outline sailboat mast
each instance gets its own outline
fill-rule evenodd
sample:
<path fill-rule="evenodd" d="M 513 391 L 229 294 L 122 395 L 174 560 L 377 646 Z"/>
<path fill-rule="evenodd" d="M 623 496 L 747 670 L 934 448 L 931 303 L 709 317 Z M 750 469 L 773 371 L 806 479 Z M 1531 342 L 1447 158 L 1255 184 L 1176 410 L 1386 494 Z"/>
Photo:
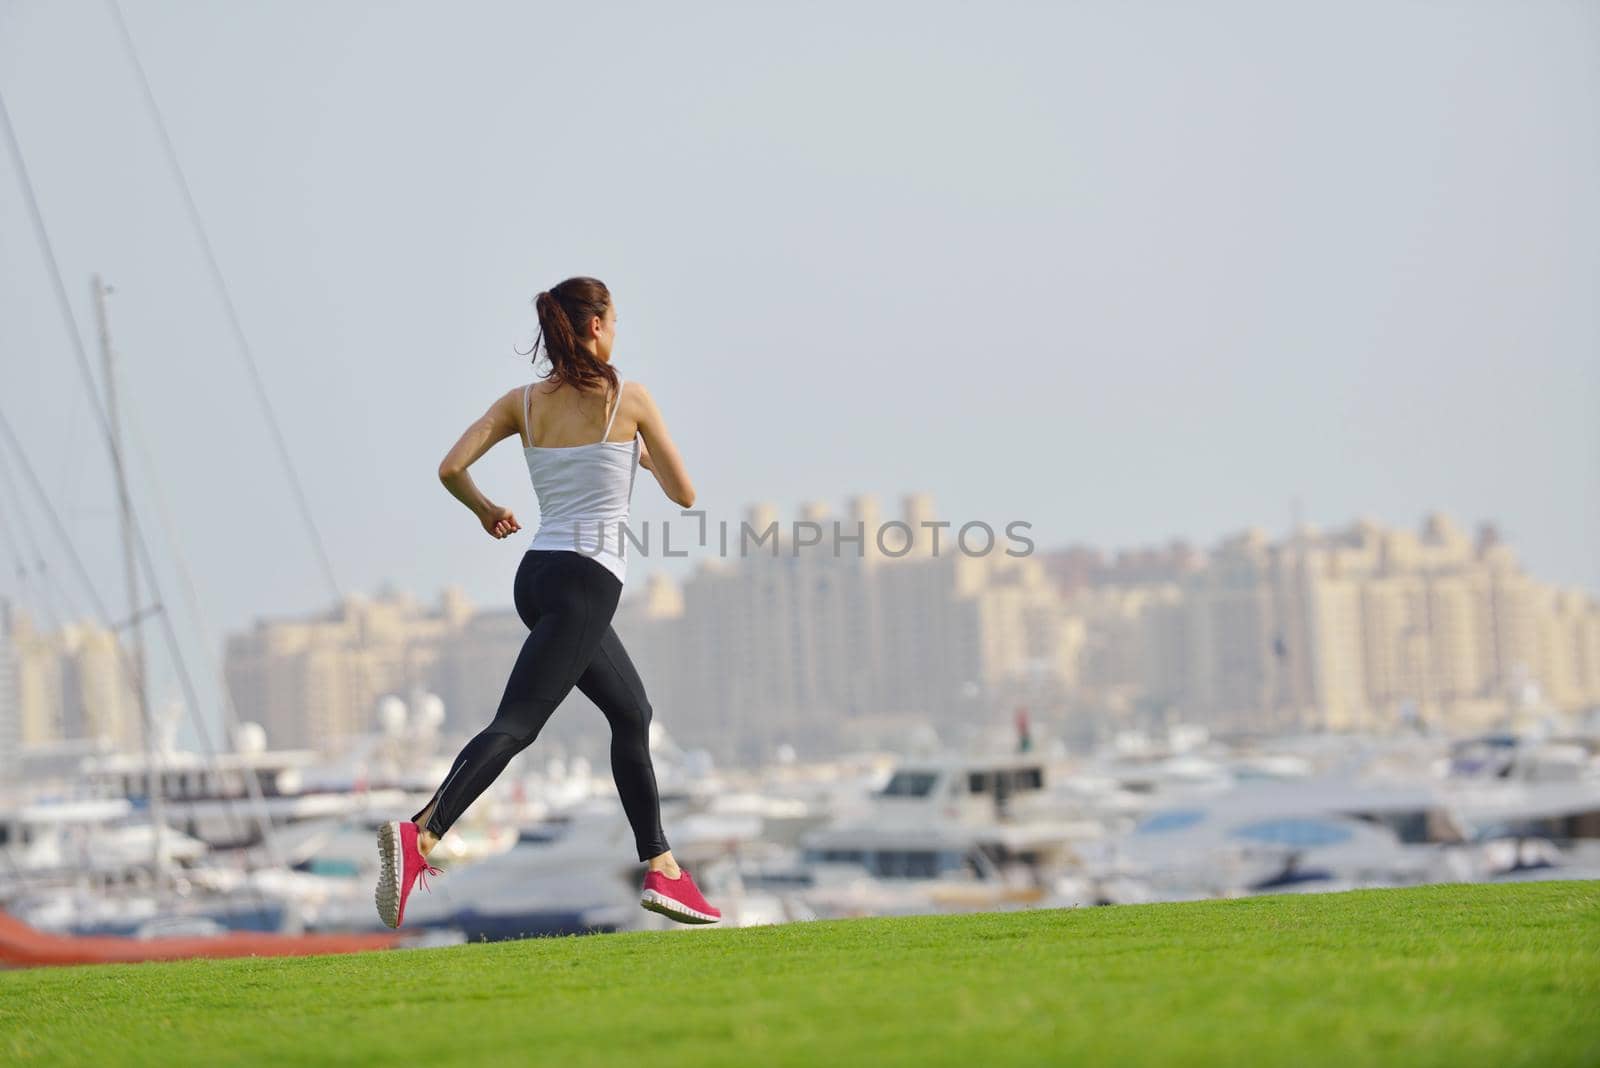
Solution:
<path fill-rule="evenodd" d="M 154 879 L 158 892 L 167 882 L 167 863 L 165 841 L 164 787 L 155 719 L 150 707 L 146 679 L 146 656 L 142 634 L 139 583 L 135 551 L 131 498 L 121 437 L 114 354 L 111 343 L 105 297 L 112 291 L 97 273 L 91 280 L 102 361 L 113 468 L 117 481 L 121 536 L 128 608 L 127 624 L 131 653 L 133 685 L 141 719 L 146 765 L 152 836 Z"/>

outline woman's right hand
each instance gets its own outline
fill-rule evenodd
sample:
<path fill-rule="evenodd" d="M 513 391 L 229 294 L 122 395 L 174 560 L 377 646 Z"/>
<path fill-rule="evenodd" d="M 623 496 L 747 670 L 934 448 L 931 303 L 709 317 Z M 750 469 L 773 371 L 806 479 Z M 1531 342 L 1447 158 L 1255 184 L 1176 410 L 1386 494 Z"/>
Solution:
<path fill-rule="evenodd" d="M 486 532 L 497 539 L 502 539 L 521 529 L 511 510 L 497 506 L 491 506 L 479 514 L 480 521 Z"/>

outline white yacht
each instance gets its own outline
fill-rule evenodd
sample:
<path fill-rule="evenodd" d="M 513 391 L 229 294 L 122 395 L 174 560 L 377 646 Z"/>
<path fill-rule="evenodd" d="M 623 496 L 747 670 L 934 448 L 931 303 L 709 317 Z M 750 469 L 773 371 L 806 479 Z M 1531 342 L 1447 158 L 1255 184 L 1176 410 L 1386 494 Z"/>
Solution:
<path fill-rule="evenodd" d="M 899 761 L 859 811 L 801 835 L 791 864 L 747 867 L 742 873 L 747 883 L 787 889 L 823 915 L 853 915 L 1020 907 L 1048 901 L 1056 879 L 1078 867 L 1077 847 L 1102 835 L 1101 822 L 1066 810 L 1048 787 L 1062 765 L 1052 758 L 1026 753 L 979 756 L 945 753 Z"/>

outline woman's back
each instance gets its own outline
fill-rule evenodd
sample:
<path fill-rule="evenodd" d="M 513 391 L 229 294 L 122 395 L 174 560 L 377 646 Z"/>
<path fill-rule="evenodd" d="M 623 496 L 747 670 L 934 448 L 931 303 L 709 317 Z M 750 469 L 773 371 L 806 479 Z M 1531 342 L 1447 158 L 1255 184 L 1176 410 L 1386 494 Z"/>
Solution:
<path fill-rule="evenodd" d="M 543 448 L 564 448 L 605 440 L 603 428 L 610 423 L 609 439 L 616 442 L 630 442 L 639 430 L 634 417 L 623 415 L 623 379 L 619 376 L 615 392 L 606 387 L 581 391 L 569 383 L 541 380 L 524 387 L 524 445 L 534 444 Z"/>
<path fill-rule="evenodd" d="M 540 509 L 540 525 L 528 548 L 573 550 L 592 557 L 625 582 L 626 548 L 623 538 L 639 456 L 637 426 L 619 426 L 625 383 L 619 378 L 614 402 L 600 391 L 581 392 L 567 384 L 530 383 L 523 391 L 524 453 Z M 596 401 L 605 423 L 595 426 Z"/>

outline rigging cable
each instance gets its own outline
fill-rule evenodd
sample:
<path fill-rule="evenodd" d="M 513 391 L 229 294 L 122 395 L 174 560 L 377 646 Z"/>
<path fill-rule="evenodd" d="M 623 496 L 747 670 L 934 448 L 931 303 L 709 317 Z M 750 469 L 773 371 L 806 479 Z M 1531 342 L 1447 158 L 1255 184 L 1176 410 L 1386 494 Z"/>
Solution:
<path fill-rule="evenodd" d="M 106 0 L 128 59 L 138 79 L 146 106 L 200 246 L 211 278 L 224 308 L 236 346 L 246 366 L 256 396 L 264 414 L 299 510 L 312 541 L 336 607 L 344 603 L 344 595 L 287 445 L 236 307 L 162 112 L 126 21 L 117 0 Z M 360 658 L 360 682 L 370 693 L 381 693 L 382 689 L 373 684 L 372 671 L 368 658 Z M 364 623 L 355 627 L 357 647 L 365 654 L 369 646 L 368 628 Z"/>
<path fill-rule="evenodd" d="M 127 55 L 140 83 L 145 101 L 200 245 L 211 277 L 220 297 L 236 345 L 245 363 L 254 392 L 264 413 L 280 459 L 288 476 L 297 504 L 310 535 L 326 580 L 337 604 L 342 598 L 342 593 L 324 542 L 294 464 L 229 288 L 222 272 L 173 142 L 117 0 L 107 0 Z"/>
<path fill-rule="evenodd" d="M 37 604 L 52 630 L 60 630 L 64 617 L 73 613 L 64 585 L 59 592 L 59 599 L 66 610 L 64 614 L 56 610 L 56 598 L 52 594 L 55 578 L 48 568 L 45 556 L 27 520 L 22 505 L 24 498 L 13 480 L 4 450 L 0 448 L 0 485 L 5 497 L 18 502 L 15 511 L 0 513 L 0 528 L 13 552 L 19 593 L 25 594 L 31 589 L 36 589 Z M 11 523 L 15 516 L 15 531 Z"/>
<path fill-rule="evenodd" d="M 121 480 L 126 480 L 126 472 L 105 412 L 99 401 L 82 336 L 65 289 L 58 263 L 3 96 L 0 92 L 0 120 L 37 237 L 46 259 L 58 308 L 66 324 L 77 365 L 87 393 L 89 405 Z M 128 506 L 131 533 L 154 598 L 165 639 L 198 736 L 205 753 L 214 763 L 217 755 L 169 613 L 165 610 L 160 581 L 131 500 Z M 0 426 L 36 495 L 47 513 L 103 625 L 114 632 L 116 628 L 67 531 L 4 413 L 0 410 Z M 155 725 L 144 686 L 121 640 L 115 643 L 129 677 L 135 680 L 145 729 L 154 753 Z M 244 778 L 269 857 L 276 851 L 270 834 L 270 818 L 256 776 L 247 774 Z M 232 823 L 238 820 L 230 798 L 225 808 Z M 165 789 L 158 777 L 152 789 Z M 137 617 L 140 608 L 130 604 L 130 611 Z M 148 772 L 156 777 L 159 770 L 153 765 Z"/>
<path fill-rule="evenodd" d="M 92 374 L 87 371 L 87 359 L 81 338 L 34 192 L 2 91 L 0 94 L 0 125 L 4 130 L 7 147 L 19 176 L 19 180 L 34 229 L 45 257 L 58 307 L 66 322 L 81 370 L 89 378 L 91 404 L 102 432 L 109 443 L 109 430 L 94 394 Z M 0 410 L 0 428 L 60 540 L 97 616 L 109 623 L 111 616 L 90 577 L 59 515 L 55 510 L 4 413 Z"/>
<path fill-rule="evenodd" d="M 266 419 L 301 515 L 313 543 L 336 607 L 344 603 L 344 595 L 285 440 L 239 315 L 162 112 L 126 21 L 117 0 L 106 0 L 131 66 L 137 76 L 145 103 L 204 256 L 210 276 L 222 302 L 237 348 L 246 365 L 252 385 Z M 363 655 L 359 672 L 362 686 L 371 693 L 382 693 L 382 688 L 374 686 L 369 658 Z M 355 627 L 357 647 L 364 653 L 369 649 L 368 626 L 363 622 Z"/>
<path fill-rule="evenodd" d="M 98 620 L 107 631 L 115 634 L 117 629 L 59 515 L 54 509 L 34 468 L 24 452 L 4 410 L 0 408 L 0 434 L 10 446 L 57 534 L 80 581 L 88 592 Z M 216 754 L 196 703 L 197 699 L 176 641 L 169 614 L 161 605 L 159 588 L 147 553 L 141 552 L 157 604 L 156 614 L 160 617 L 185 695 L 195 713 L 192 717 L 207 755 L 215 765 Z M 114 643 L 118 662 L 130 682 L 141 691 L 138 696 L 146 731 L 154 731 L 154 719 L 131 656 L 119 637 Z M 253 801 L 261 806 L 257 819 L 269 856 L 275 853 L 268 830 L 270 824 L 255 776 L 247 774 L 242 776 L 249 785 Z M 163 769 L 153 761 L 148 771 L 151 790 L 165 790 Z M 237 834 L 241 824 L 231 798 L 224 798 L 224 812 L 231 828 Z M 264 909 L 266 903 L 259 887 L 250 887 L 258 905 Z M 5 118 L 3 100 L 0 100 L 0 120 Z M 143 551 L 142 534 L 138 539 Z"/>
<path fill-rule="evenodd" d="M 200 633 L 202 648 L 210 650 L 207 660 L 216 680 L 229 722 L 236 724 L 240 722 L 222 662 L 216 657 L 216 650 L 221 647 L 203 611 L 177 532 L 155 473 L 157 469 L 138 420 L 135 407 L 124 394 L 123 410 L 136 451 L 152 475 L 149 484 L 160 527 L 166 539 L 169 552 L 192 621 Z M 263 813 L 257 816 L 258 829 L 263 836 L 263 848 L 272 867 L 282 866 L 282 861 L 270 834 L 271 818 Z M 254 776 L 247 773 L 242 778 L 255 782 Z"/>

